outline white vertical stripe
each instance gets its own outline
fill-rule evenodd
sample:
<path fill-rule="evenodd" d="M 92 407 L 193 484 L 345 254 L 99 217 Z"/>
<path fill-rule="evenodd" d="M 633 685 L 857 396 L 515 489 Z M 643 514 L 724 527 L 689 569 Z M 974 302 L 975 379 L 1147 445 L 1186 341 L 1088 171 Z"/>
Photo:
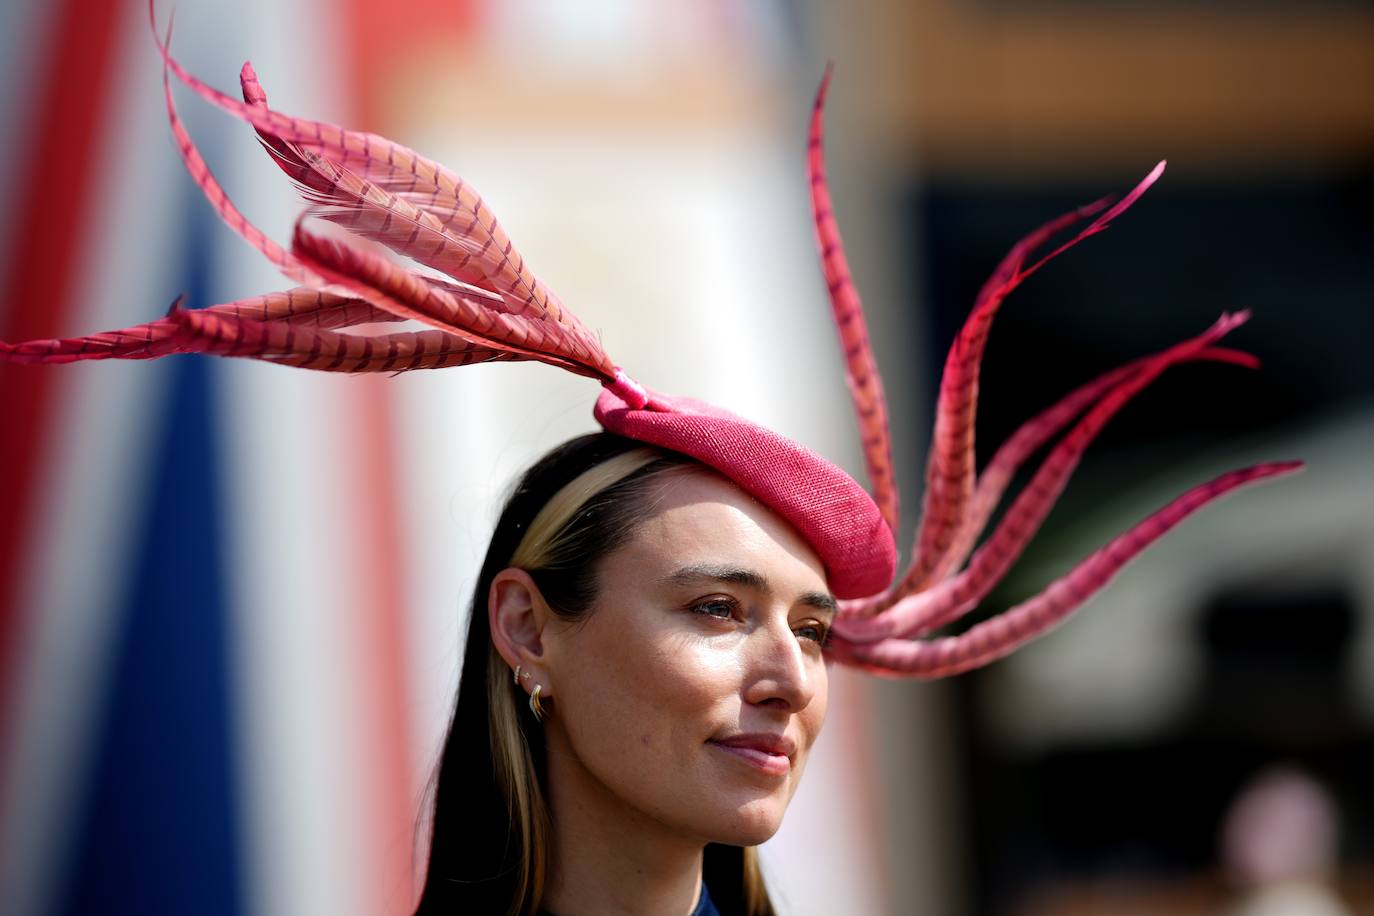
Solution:
<path fill-rule="evenodd" d="M 373 870 L 363 856 L 364 822 L 359 806 L 367 791 L 362 765 L 365 748 L 351 703 L 357 648 L 351 641 L 359 609 L 348 566 L 343 564 L 348 477 L 338 462 L 350 424 L 338 378 L 249 363 L 229 366 L 222 407 L 229 448 L 226 456 L 232 507 L 230 528 L 240 742 L 239 753 L 249 910 L 264 914 L 368 914 Z"/>
<path fill-rule="evenodd" d="M 349 563 L 351 491 L 358 476 L 350 458 L 352 445 L 370 432 L 358 429 L 349 399 L 353 379 L 235 360 L 225 363 L 221 402 L 228 510 L 237 760 L 247 907 L 252 913 L 289 915 L 309 913 L 369 916 L 378 897 L 376 863 L 370 860 L 368 750 L 370 739 L 357 712 L 364 647 L 358 645 L 361 615 L 356 564 Z M 178 11 L 179 42 L 194 73 L 235 95 L 242 60 L 252 59 L 274 108 L 315 118 L 339 117 L 332 7 L 324 3 L 252 3 Z M 211 112 L 217 122 L 204 151 L 241 210 L 272 236 L 285 243 L 301 205 L 288 180 L 257 145 L 250 128 Z M 217 301 L 292 286 L 238 238 L 223 231 L 217 238 L 215 261 Z M 183 92 L 188 116 L 208 107 Z"/>

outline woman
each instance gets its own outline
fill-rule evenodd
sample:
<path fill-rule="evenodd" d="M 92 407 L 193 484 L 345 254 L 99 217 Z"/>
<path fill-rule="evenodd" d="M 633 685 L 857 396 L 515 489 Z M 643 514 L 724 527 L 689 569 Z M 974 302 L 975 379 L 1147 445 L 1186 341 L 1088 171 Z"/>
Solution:
<path fill-rule="evenodd" d="M 835 609 L 817 553 L 790 525 L 717 473 L 688 458 L 601 433 L 576 439 L 551 452 L 524 476 L 500 518 L 474 592 L 458 702 L 439 770 L 429 868 L 418 912 L 683 913 L 772 913 L 752 848 L 776 832 L 825 716 L 827 678 L 822 652 Z M 529 693 L 544 710 L 542 722 L 525 698 Z"/>
<path fill-rule="evenodd" d="M 1091 381 L 1024 425 L 975 476 L 973 429 L 980 360 L 995 314 L 1008 293 L 1052 257 L 1107 226 L 1159 177 L 1163 163 L 1121 201 L 1093 203 L 1046 225 L 1014 247 L 981 292 L 944 368 L 915 557 L 895 583 L 897 502 L 883 394 L 830 205 L 820 142 L 823 84 L 813 111 L 808 159 L 818 244 L 860 427 L 872 496 L 831 463 L 776 434 L 711 405 L 655 393 L 633 381 L 527 266 L 480 197 L 454 173 L 389 140 L 272 112 L 250 65 L 241 71 L 242 102 L 189 75 L 159 44 L 168 69 L 203 98 L 253 125 L 266 149 L 312 202 L 287 249 L 271 241 L 241 215 L 206 167 L 167 96 L 169 117 L 184 164 L 226 222 L 300 286 L 290 290 L 194 310 L 180 309 L 139 327 L 74 339 L 0 344 L 0 357 L 22 362 L 151 357 L 187 352 L 237 356 L 326 371 L 390 373 L 498 360 L 537 360 L 601 383 L 594 416 L 606 432 L 567 444 L 527 473 L 501 518 L 474 592 L 461 686 L 437 785 L 433 844 L 421 910 L 494 913 L 677 912 L 767 913 L 771 910 L 750 848 L 775 832 L 825 715 L 825 659 L 892 676 L 937 678 L 988 664 L 1064 620 L 1139 552 L 1196 509 L 1236 487 L 1298 469 L 1294 461 L 1237 470 L 1191 490 L 1090 556 L 1039 595 L 956 636 L 930 636 L 971 611 L 1005 574 L 1053 504 L 1089 443 L 1120 408 L 1173 364 L 1201 359 L 1250 364 L 1254 358 L 1216 344 L 1247 316 L 1226 315 L 1204 334 Z M 1057 438 L 1041 465 L 976 551 L 983 529 L 1022 462 Z M 425 330 L 359 335 L 350 326 L 416 320 Z M 1059 233 L 1076 226 L 1077 235 L 1033 259 Z M 306 216 L 334 223 L 334 232 L 318 233 Z M 420 271 L 389 256 L 382 247 L 427 267 Z"/>

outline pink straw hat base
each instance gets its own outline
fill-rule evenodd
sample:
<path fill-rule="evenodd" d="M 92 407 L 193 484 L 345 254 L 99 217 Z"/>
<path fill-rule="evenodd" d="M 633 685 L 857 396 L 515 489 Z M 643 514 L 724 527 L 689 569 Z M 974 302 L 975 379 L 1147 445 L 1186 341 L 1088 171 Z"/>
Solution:
<path fill-rule="evenodd" d="M 869 494 L 845 472 L 809 450 L 769 430 L 705 402 L 647 392 L 649 402 L 639 409 L 628 403 L 619 385 L 603 389 L 594 408 L 595 419 L 610 432 L 688 455 L 717 470 L 784 518 L 812 545 L 825 565 L 829 587 L 838 599 L 861 598 L 881 592 L 892 583 L 897 559 L 893 534 Z"/>

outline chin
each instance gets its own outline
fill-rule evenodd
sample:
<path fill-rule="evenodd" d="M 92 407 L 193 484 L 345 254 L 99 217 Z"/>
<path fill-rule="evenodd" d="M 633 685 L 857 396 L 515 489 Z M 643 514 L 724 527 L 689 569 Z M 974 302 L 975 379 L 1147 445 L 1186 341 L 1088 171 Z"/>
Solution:
<path fill-rule="evenodd" d="M 781 825 L 786 806 L 785 800 L 759 799 L 741 805 L 723 814 L 709 833 L 712 842 L 741 846 L 759 845 L 772 837 Z"/>

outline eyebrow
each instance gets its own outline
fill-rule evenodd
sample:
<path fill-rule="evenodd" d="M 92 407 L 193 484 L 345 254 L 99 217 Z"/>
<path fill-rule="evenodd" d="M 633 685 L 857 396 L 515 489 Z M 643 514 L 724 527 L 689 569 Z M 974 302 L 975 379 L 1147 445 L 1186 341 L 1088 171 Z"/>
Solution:
<path fill-rule="evenodd" d="M 671 585 L 690 585 L 705 580 L 740 585 L 763 592 L 772 593 L 772 588 L 767 578 L 756 571 L 740 567 L 712 564 L 695 564 L 680 569 L 664 577 L 659 581 Z M 833 596 L 825 592 L 804 592 L 796 602 L 832 614 L 837 613 L 837 602 Z"/>

